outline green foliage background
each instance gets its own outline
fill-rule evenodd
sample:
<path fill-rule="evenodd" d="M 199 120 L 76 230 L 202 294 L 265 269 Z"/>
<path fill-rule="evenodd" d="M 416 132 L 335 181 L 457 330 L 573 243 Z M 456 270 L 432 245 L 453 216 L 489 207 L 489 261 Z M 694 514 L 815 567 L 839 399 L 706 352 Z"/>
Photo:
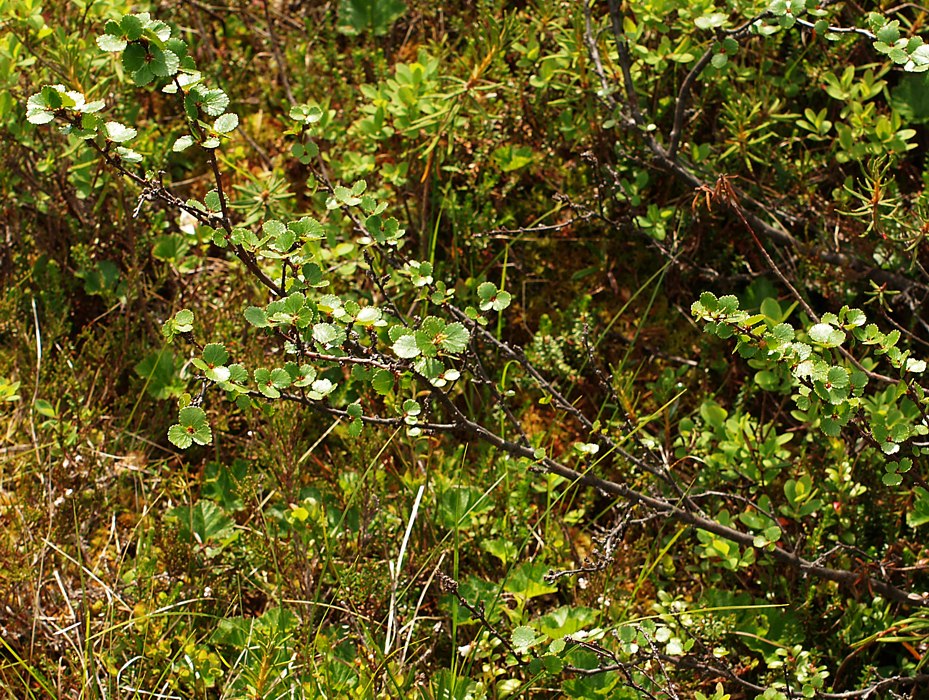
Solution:
<path fill-rule="evenodd" d="M 915 5 L 657 0 L 630 2 L 359 0 L 209 4 L 0 1 L 0 108 L 4 245 L 0 246 L 0 403 L 5 418 L 0 449 L 0 687 L 13 697 L 668 697 L 851 697 L 850 691 L 919 695 L 929 684 L 925 526 L 929 521 L 926 371 L 929 96 L 924 10 Z M 288 368 L 274 329 L 284 315 L 310 327 L 315 349 L 339 352 L 347 341 L 344 312 L 399 362 L 351 372 L 335 360 Z M 204 87 L 185 103 L 159 90 L 175 66 L 162 54 L 151 61 L 124 40 L 143 10 L 183 42 Z M 314 252 L 299 299 L 273 300 L 261 279 L 285 279 L 283 258 L 299 238 Z M 138 186 L 160 180 L 193 209 L 227 217 L 236 228 L 211 227 Z M 64 89 L 101 101 L 62 133 Z M 462 430 L 432 429 L 457 411 L 519 450 Z M 410 375 L 410 366 L 448 394 L 447 407 Z M 593 488 L 570 475 L 580 473 L 607 481 Z M 631 491 L 669 506 L 652 510 Z M 299 386 L 301 401 L 278 400 Z"/>

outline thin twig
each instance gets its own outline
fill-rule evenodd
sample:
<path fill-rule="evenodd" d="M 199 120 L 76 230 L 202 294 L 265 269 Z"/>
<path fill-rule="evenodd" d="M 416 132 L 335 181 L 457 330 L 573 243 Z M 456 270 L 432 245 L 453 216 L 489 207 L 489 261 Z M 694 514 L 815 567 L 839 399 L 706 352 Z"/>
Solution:
<path fill-rule="evenodd" d="M 274 30 L 273 21 L 270 15 L 268 0 L 262 0 L 272 52 L 278 66 L 278 70 L 285 93 L 290 104 L 293 105 L 297 104 L 291 89 L 289 79 L 287 73 L 287 64 L 283 56 L 278 39 Z"/>

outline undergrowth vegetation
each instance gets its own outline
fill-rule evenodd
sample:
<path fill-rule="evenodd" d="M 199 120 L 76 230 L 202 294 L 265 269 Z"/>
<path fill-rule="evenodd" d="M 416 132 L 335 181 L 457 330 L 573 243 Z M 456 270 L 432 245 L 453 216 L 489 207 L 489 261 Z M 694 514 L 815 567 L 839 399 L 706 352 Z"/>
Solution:
<path fill-rule="evenodd" d="M 929 285 L 929 46 L 924 41 L 927 12 L 916 4 L 817 2 L 813 0 L 476 1 L 346 0 L 335 2 L 142 3 L 0 0 L 0 107 L 4 244 L 0 249 L 0 405 L 0 692 L 16 698 L 673 698 L 922 697 L 929 686 L 929 472 L 929 330 L 924 312 Z"/>

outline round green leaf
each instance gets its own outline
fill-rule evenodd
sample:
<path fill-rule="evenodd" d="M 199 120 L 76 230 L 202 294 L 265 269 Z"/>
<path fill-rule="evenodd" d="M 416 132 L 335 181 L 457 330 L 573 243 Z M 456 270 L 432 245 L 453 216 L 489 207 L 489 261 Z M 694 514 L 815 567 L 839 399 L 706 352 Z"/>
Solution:
<path fill-rule="evenodd" d="M 270 376 L 271 380 L 275 387 L 280 388 L 284 388 L 290 385 L 292 381 L 290 374 L 284 368 L 276 368 L 270 372 Z"/>
<path fill-rule="evenodd" d="M 137 130 L 114 121 L 110 121 L 105 124 L 106 131 L 108 140 L 118 143 L 123 143 L 137 137 Z"/>
<path fill-rule="evenodd" d="M 176 313 L 173 320 L 175 330 L 179 333 L 184 333 L 192 331 L 193 328 L 194 316 L 193 312 L 187 309 L 182 309 Z"/>
<path fill-rule="evenodd" d="M 219 116 L 224 112 L 229 103 L 229 98 L 223 90 L 216 88 L 214 89 L 204 90 L 199 92 L 198 106 L 207 114 L 211 116 Z"/>
<path fill-rule="evenodd" d="M 835 366 L 829 369 L 827 374 L 826 383 L 837 389 L 846 388 L 849 384 L 849 371 L 843 367 Z"/>
<path fill-rule="evenodd" d="M 407 334 L 400 337 L 392 346 L 395 354 L 399 357 L 405 359 L 411 359 L 420 355 L 421 351 L 413 334 Z"/>
<path fill-rule="evenodd" d="M 842 344 L 845 339 L 845 333 L 826 323 L 818 323 L 809 328 L 808 334 L 811 340 L 824 346 L 829 347 L 836 347 Z"/>
<path fill-rule="evenodd" d="M 185 449 L 191 446 L 193 442 L 193 437 L 189 434 L 185 428 L 178 424 L 173 424 L 168 431 L 168 438 L 170 442 L 180 449 Z"/>
<path fill-rule="evenodd" d="M 205 377 L 210 380 L 219 383 L 225 382 L 229 380 L 231 375 L 229 368 L 222 366 L 218 366 L 216 367 L 208 368 L 204 373 Z"/>
<path fill-rule="evenodd" d="M 448 352 L 457 353 L 465 351 L 468 345 L 470 338 L 469 331 L 465 328 L 463 324 L 457 322 L 448 325 L 444 330 L 443 336 L 440 342 L 441 348 Z"/>
<path fill-rule="evenodd" d="M 240 385 L 245 384 L 248 380 L 248 374 L 244 367 L 240 364 L 233 364 L 228 366 L 229 373 L 230 371 L 229 381 Z"/>
<path fill-rule="evenodd" d="M 224 113 L 214 121 L 214 130 L 219 133 L 224 134 L 233 131 L 239 125 L 239 117 L 234 113 Z"/>
<path fill-rule="evenodd" d="M 766 370 L 761 370 L 755 374 L 755 382 L 763 389 L 767 391 L 775 390 L 780 385 L 780 377 L 774 372 Z"/>
<path fill-rule="evenodd" d="M 266 311 L 260 307 L 250 306 L 244 312 L 245 319 L 253 326 L 260 328 L 268 327 L 270 325 Z"/>
<path fill-rule="evenodd" d="M 899 486 L 902 482 L 902 478 L 899 474 L 895 473 L 886 473 L 882 475 L 882 481 L 885 485 L 890 486 Z"/>
<path fill-rule="evenodd" d="M 355 320 L 358 325 L 365 327 L 373 325 L 381 318 L 381 314 L 380 310 L 374 307 L 363 307 L 358 313 Z"/>
<path fill-rule="evenodd" d="M 171 35 L 171 27 L 164 22 L 159 20 L 148 20 L 145 28 L 150 35 L 152 34 L 158 38 L 162 42 L 168 42 Z M 170 44 L 175 44 L 179 41 L 175 40 L 170 42 Z"/>
<path fill-rule="evenodd" d="M 138 44 L 133 44 L 126 47 L 122 55 L 122 62 L 125 69 L 130 72 L 136 72 L 146 66 L 146 62 L 147 52 L 145 48 Z"/>
<path fill-rule="evenodd" d="M 722 26 L 728 21 L 728 15 L 720 12 L 716 12 L 696 18 L 694 22 L 699 29 L 706 30 Z"/>
<path fill-rule="evenodd" d="M 266 384 L 259 384 L 258 388 L 261 393 L 268 398 L 275 399 L 280 397 L 280 393 L 277 388 L 270 384 L 264 383 Z"/>
<path fill-rule="evenodd" d="M 511 637 L 511 642 L 517 651 L 524 651 L 535 645 L 538 636 L 535 630 L 527 626 L 519 626 L 512 630 Z"/>
<path fill-rule="evenodd" d="M 180 137 L 176 139 L 171 149 L 175 152 L 179 152 L 183 151 L 189 147 L 194 143 L 193 137 L 189 135 L 185 135 Z"/>
<path fill-rule="evenodd" d="M 314 400 L 321 400 L 335 389 L 335 384 L 328 379 L 324 378 L 315 380 L 311 385 L 307 395 Z"/>
<path fill-rule="evenodd" d="M 318 106 L 296 105 L 290 108 L 289 115 L 290 118 L 307 124 L 311 124 L 319 121 L 323 115 L 322 111 Z"/>
<path fill-rule="evenodd" d="M 163 50 L 153 45 L 149 45 L 149 52 L 147 56 L 148 65 L 153 74 L 158 77 L 168 77 L 176 74 L 180 66 L 180 61 L 177 55 L 168 50 Z"/>
<path fill-rule="evenodd" d="M 96 42 L 97 46 L 102 50 L 108 52 L 114 52 L 123 51 L 127 46 L 127 42 L 125 38 L 121 36 L 117 36 L 109 34 L 104 34 L 97 37 Z"/>
<path fill-rule="evenodd" d="M 224 365 L 228 359 L 228 353 L 223 345 L 218 343 L 210 343 L 205 346 L 202 353 L 202 359 L 209 365 Z"/>
<path fill-rule="evenodd" d="M 338 326 L 327 323 L 319 323 L 314 325 L 313 330 L 313 336 L 314 340 L 327 348 L 339 346 L 346 340 L 346 334 L 345 330 Z"/>
<path fill-rule="evenodd" d="M 496 285 L 491 282 L 484 282 L 479 285 L 477 290 L 478 296 L 481 301 L 489 301 L 497 292 Z"/>
<path fill-rule="evenodd" d="M 420 353 L 428 357 L 433 357 L 438 354 L 438 350 L 437 346 L 440 341 L 438 334 L 434 335 L 422 330 L 414 331 L 414 338 Z"/>
<path fill-rule="evenodd" d="M 122 147 L 117 147 L 115 150 L 116 155 L 123 161 L 131 163 L 140 163 L 143 159 L 142 155 L 133 149 Z"/>
<path fill-rule="evenodd" d="M 619 627 L 618 634 L 621 641 L 627 643 L 631 643 L 635 641 L 638 635 L 638 633 L 634 626 L 627 625 Z"/>
<path fill-rule="evenodd" d="M 552 675 L 561 673 L 564 667 L 564 662 L 557 656 L 550 654 L 546 654 L 541 657 L 542 664 L 546 671 Z"/>
<path fill-rule="evenodd" d="M 392 391 L 394 384 L 394 378 L 393 373 L 388 370 L 382 369 L 376 371 L 371 381 L 372 387 L 378 394 L 385 395 Z"/>
<path fill-rule="evenodd" d="M 195 443 L 202 445 L 209 444 L 212 440 L 212 434 L 210 426 L 205 423 L 195 428 L 195 429 L 191 437 Z"/>
<path fill-rule="evenodd" d="M 54 120 L 54 115 L 52 112 L 34 108 L 27 110 L 27 122 L 38 125 L 46 124 Z"/>
<path fill-rule="evenodd" d="M 119 25 L 122 31 L 130 41 L 138 40 L 142 35 L 144 26 L 143 19 L 148 19 L 148 15 L 126 15 L 121 18 Z"/>
<path fill-rule="evenodd" d="M 500 290 L 496 295 L 492 303 L 492 308 L 497 311 L 501 311 L 509 307 L 512 299 L 511 293 Z"/>
<path fill-rule="evenodd" d="M 179 410 L 179 422 L 182 426 L 189 427 L 197 427 L 206 423 L 206 415 L 204 410 L 199 407 L 193 406 L 188 406 Z"/>
<path fill-rule="evenodd" d="M 848 326 L 859 327 L 865 325 L 867 318 L 865 314 L 862 310 L 856 308 L 852 308 L 847 310 L 845 317 L 845 324 Z"/>
<path fill-rule="evenodd" d="M 294 378 L 294 385 L 298 387 L 303 387 L 310 386 L 316 379 L 316 370 L 310 365 L 305 364 L 300 366 L 298 376 Z"/>

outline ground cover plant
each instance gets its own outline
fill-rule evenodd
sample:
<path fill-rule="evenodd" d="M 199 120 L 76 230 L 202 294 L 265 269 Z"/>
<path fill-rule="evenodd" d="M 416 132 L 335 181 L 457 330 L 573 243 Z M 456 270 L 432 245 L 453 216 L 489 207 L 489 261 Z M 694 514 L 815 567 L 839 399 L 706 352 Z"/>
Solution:
<path fill-rule="evenodd" d="M 42 6 L 32 1 L 5 2 L 0 62 L 5 248 L 0 392 L 7 417 L 0 465 L 2 688 L 14 697 L 483 697 L 666 698 L 919 697 L 929 686 L 925 524 L 929 524 L 926 271 L 929 56 L 921 7 L 802 2 L 450 2 L 343 0 L 337 3 L 133 4 L 113 1 Z"/>

